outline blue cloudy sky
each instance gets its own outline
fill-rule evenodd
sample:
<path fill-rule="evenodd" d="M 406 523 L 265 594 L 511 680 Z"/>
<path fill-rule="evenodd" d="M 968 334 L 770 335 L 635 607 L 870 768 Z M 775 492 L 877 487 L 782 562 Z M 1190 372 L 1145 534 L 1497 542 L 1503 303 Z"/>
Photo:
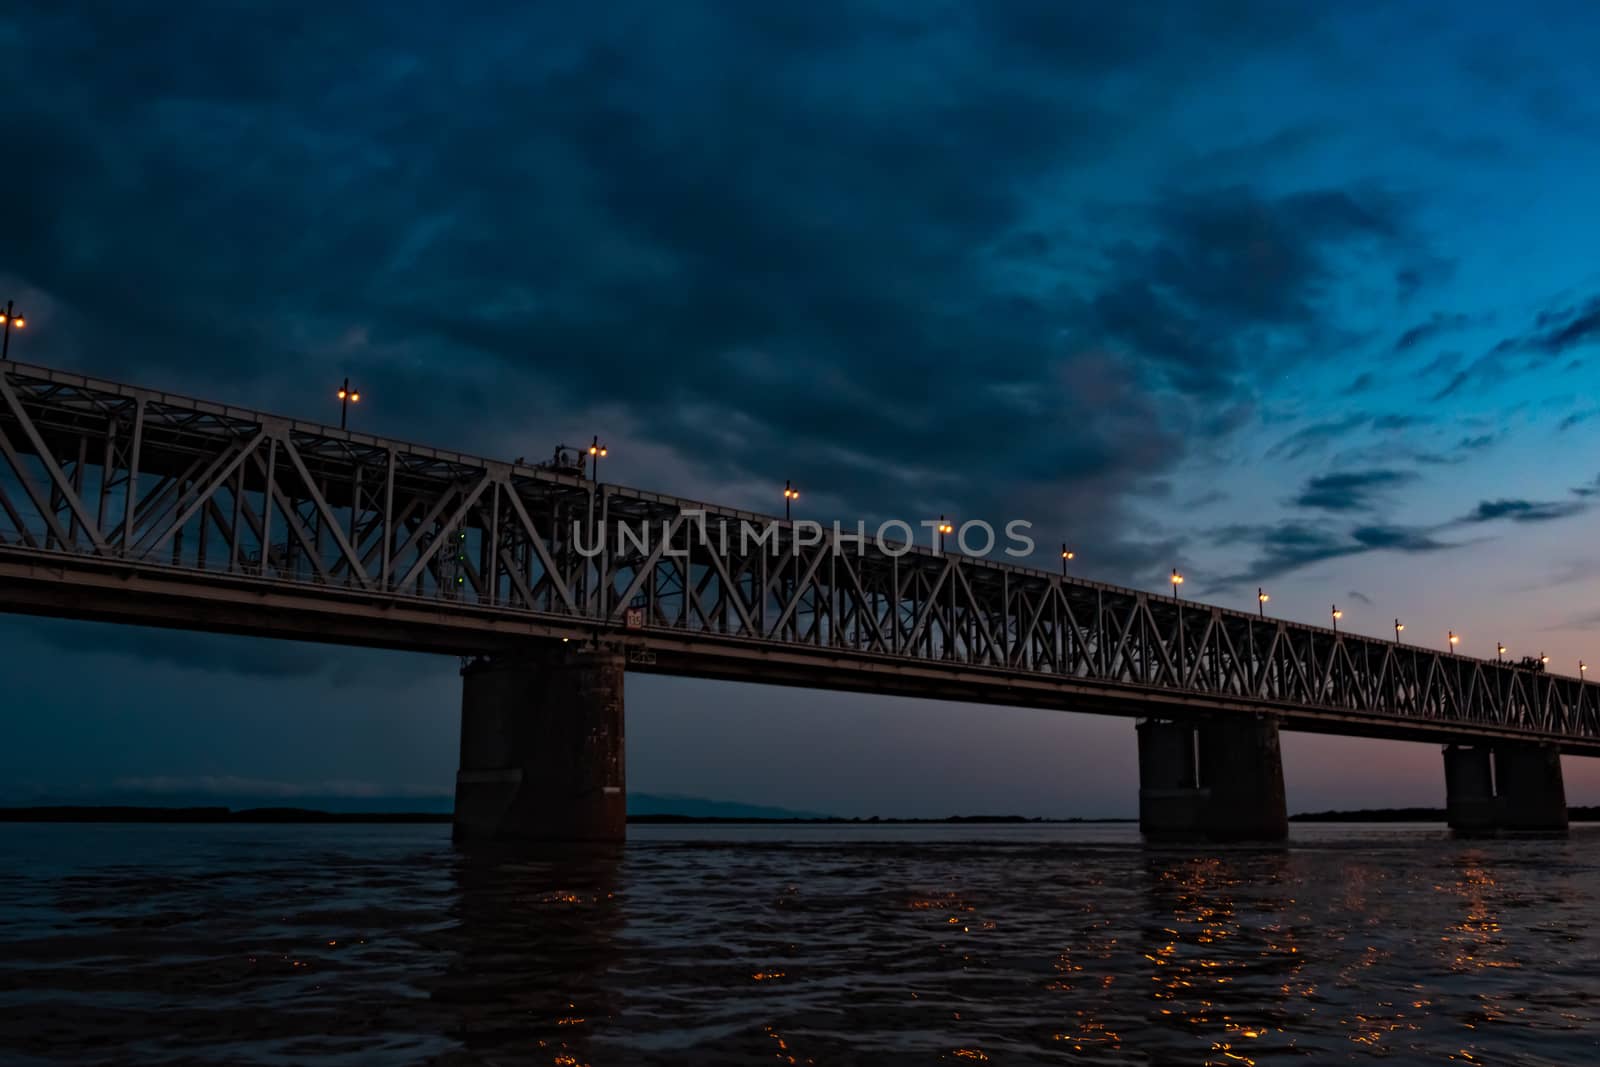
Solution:
<path fill-rule="evenodd" d="M 790 477 L 814 518 L 950 515 L 1034 521 L 1045 543 L 1070 539 L 1088 575 L 1156 590 L 1176 564 L 1200 596 L 1248 607 L 1263 584 L 1281 615 L 1320 623 L 1337 601 L 1350 629 L 1385 635 L 1398 615 L 1420 644 L 1460 631 L 1466 653 L 1547 651 L 1561 670 L 1600 656 L 1597 553 L 1600 417 L 1592 361 L 1600 330 L 1600 229 L 1592 178 L 1600 164 L 1599 15 L 1588 4 L 1005 3 L 600 4 L 440 10 L 402 5 L 218 5 L 166 14 L 115 4 L 38 5 L 0 16 L 6 154 L 0 164 L 0 292 L 30 313 L 15 357 L 300 415 L 336 417 L 329 387 L 348 373 L 363 389 L 362 428 L 506 458 L 605 433 L 611 480 L 769 510 Z M 458 684 L 451 660 L 7 618 L 0 635 L 14 670 L 0 721 L 0 775 L 18 795 L 105 787 L 447 793 L 454 778 Z M 1124 720 L 633 678 L 627 691 L 630 787 L 849 813 L 1127 814 L 1134 808 L 1133 729 Z M 1442 801 L 1439 755 L 1430 747 L 1290 736 L 1285 741 L 1292 808 Z M 1600 771 L 1568 763 L 1570 799 L 1600 802 Z"/>

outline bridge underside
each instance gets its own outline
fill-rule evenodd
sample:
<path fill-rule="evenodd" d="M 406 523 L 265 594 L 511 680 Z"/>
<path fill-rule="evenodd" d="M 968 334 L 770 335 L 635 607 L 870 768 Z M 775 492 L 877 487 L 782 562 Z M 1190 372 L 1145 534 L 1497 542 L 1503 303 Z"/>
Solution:
<path fill-rule="evenodd" d="M 1212 714 L 1271 714 L 1284 730 L 1444 744 L 1548 742 L 1565 754 L 1600 756 L 1600 739 L 1558 735 L 1531 738 L 1528 730 L 1481 722 L 1397 718 L 1391 715 L 1102 682 L 1093 678 L 1008 672 L 963 665 L 767 644 L 651 629 L 627 633 L 581 620 L 503 609 L 370 594 L 344 588 L 280 582 L 248 576 L 195 575 L 166 566 L 19 550 L 0 546 L 0 611 L 35 615 L 295 640 L 314 634 L 317 642 L 452 655 L 496 655 L 522 652 L 563 639 L 589 642 L 602 635 L 622 648 L 630 672 L 1017 707 L 1146 718 L 1191 719 Z"/>

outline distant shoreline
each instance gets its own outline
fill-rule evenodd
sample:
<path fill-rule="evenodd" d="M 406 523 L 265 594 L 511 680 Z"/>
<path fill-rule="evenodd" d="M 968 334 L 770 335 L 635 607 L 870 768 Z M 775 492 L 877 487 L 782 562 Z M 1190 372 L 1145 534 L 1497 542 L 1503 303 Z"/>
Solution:
<path fill-rule="evenodd" d="M 1290 822 L 1395 823 L 1434 822 L 1442 823 L 1446 821 L 1446 811 L 1442 808 L 1401 808 L 1338 810 L 1290 815 Z M 1569 807 L 1569 821 L 1574 822 L 1600 822 L 1600 807 L 1588 806 Z"/>
<path fill-rule="evenodd" d="M 219 806 L 198 807 L 41 805 L 0 808 L 0 823 L 160 823 L 183 824 L 432 824 L 452 822 L 453 815 L 447 812 L 339 812 L 287 807 L 261 807 L 235 809 Z M 819 817 L 701 816 L 670 814 L 638 814 L 628 816 L 628 823 L 638 825 L 824 825 L 1090 825 L 1137 824 L 1136 818 L 1050 818 L 1009 815 L 980 815 L 933 818 L 879 817 Z M 1446 814 L 1443 808 L 1392 808 L 1326 811 L 1291 815 L 1290 822 L 1320 823 L 1444 823 Z M 1575 807 L 1569 810 L 1571 822 L 1600 822 L 1600 807 Z"/>
<path fill-rule="evenodd" d="M 450 812 L 339 812 L 287 807 L 256 807 L 236 810 L 221 806 L 175 807 L 109 805 L 37 805 L 0 808 L 0 822 L 74 823 L 79 822 L 235 824 L 270 823 L 450 823 L 453 817 Z M 1082 819 L 1051 819 L 1006 815 L 951 816 L 942 818 L 703 816 L 664 813 L 628 815 L 630 824 L 872 825 L 895 824 L 1021 824 L 1136 823 L 1136 818 Z"/>

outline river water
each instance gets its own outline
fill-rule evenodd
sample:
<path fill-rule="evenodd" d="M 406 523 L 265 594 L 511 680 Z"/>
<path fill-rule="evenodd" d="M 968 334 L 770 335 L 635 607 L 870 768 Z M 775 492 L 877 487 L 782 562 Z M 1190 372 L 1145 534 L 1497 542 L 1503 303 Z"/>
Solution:
<path fill-rule="evenodd" d="M 444 826 L 223 826 L 1 825 L 0 830 L 0 1064 L 88 1064 L 731 1064 L 1342 1063 L 1600 1064 L 1600 830 L 1577 829 L 1570 839 L 1460 842 L 1431 827 L 1298 827 L 1286 848 L 1144 846 L 1130 826 L 634 827 L 624 851 L 551 855 L 456 851 Z"/>

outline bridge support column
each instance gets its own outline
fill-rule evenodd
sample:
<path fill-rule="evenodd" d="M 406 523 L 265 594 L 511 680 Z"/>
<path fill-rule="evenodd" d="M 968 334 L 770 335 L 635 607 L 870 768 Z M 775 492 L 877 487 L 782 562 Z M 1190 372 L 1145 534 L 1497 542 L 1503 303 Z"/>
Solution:
<path fill-rule="evenodd" d="M 1140 821 L 1142 833 L 1152 837 L 1201 836 L 1219 840 L 1283 840 L 1288 834 L 1278 723 L 1275 717 L 1232 713 L 1190 723 L 1146 719 L 1138 724 L 1140 769 Z"/>
<path fill-rule="evenodd" d="M 1452 830 L 1463 833 L 1490 833 L 1505 830 L 1516 831 L 1565 832 L 1568 827 L 1568 813 L 1558 746 L 1542 744 L 1508 743 L 1492 747 L 1447 745 L 1444 749 L 1448 823 Z"/>
<path fill-rule="evenodd" d="M 1518 831 L 1564 832 L 1568 830 L 1568 813 L 1559 747 L 1549 744 L 1534 745 L 1509 745 L 1496 748 L 1496 779 L 1502 829 Z"/>
<path fill-rule="evenodd" d="M 622 655 L 612 650 L 582 650 L 564 644 L 534 653 L 480 660 L 464 668 L 460 757 L 455 796 L 454 837 L 457 841 L 500 840 L 620 842 L 625 836 L 625 783 Z"/>
<path fill-rule="evenodd" d="M 1288 834 L 1287 814 L 1278 718 L 1264 715 L 1231 714 L 1217 716 L 1199 730 L 1201 784 L 1210 788 L 1211 796 L 1207 829 L 1211 837 L 1226 840 L 1284 840 Z"/>
<path fill-rule="evenodd" d="M 1209 797 L 1198 786 L 1194 724 L 1150 719 L 1138 721 L 1137 728 L 1140 781 L 1139 806 L 1141 833 L 1152 836 L 1185 836 L 1203 832 L 1205 810 Z"/>
<path fill-rule="evenodd" d="M 1498 828 L 1497 807 L 1495 799 L 1492 765 L 1493 753 L 1488 747 L 1447 745 L 1443 750 L 1445 768 L 1447 821 L 1450 829 L 1461 832 L 1491 832 Z"/>

